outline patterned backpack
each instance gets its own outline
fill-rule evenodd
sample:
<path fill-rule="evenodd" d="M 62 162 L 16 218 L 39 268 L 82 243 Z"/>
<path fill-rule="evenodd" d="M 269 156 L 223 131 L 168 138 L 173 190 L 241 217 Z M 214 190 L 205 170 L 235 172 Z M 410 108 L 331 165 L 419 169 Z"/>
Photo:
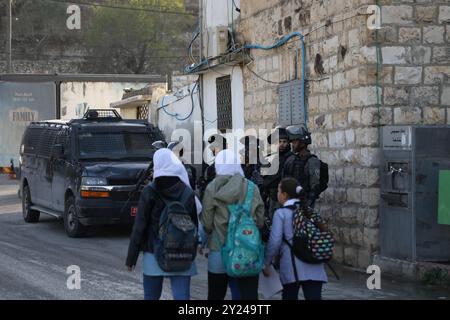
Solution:
<path fill-rule="evenodd" d="M 288 244 L 295 256 L 303 262 L 314 264 L 322 263 L 326 263 L 332 259 L 335 240 L 332 234 L 328 229 L 319 214 L 315 212 L 310 208 L 305 208 L 297 207 L 294 212 L 293 217 L 293 225 L 294 235 L 292 245 Z"/>
<path fill-rule="evenodd" d="M 230 218 L 228 226 L 228 231 L 226 241 L 221 251 L 223 263 L 227 274 L 232 277 L 246 277 L 258 275 L 262 270 L 264 263 L 264 246 L 261 239 L 260 233 L 250 213 L 255 184 L 248 180 L 247 194 L 244 203 L 229 205 Z"/>

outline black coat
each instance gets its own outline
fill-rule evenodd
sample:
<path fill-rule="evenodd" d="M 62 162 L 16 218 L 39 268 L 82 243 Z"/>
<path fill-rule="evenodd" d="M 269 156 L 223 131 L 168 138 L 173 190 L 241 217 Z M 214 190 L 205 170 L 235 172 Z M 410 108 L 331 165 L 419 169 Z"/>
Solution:
<path fill-rule="evenodd" d="M 159 225 L 160 215 L 165 206 L 164 202 L 154 190 L 149 185 L 142 190 L 139 202 L 137 215 L 134 224 L 129 246 L 126 264 L 128 266 L 135 266 L 141 251 L 153 253 L 153 243 L 156 238 Z M 186 185 L 177 178 L 164 177 L 155 180 L 155 184 L 156 188 L 166 199 L 174 201 L 180 199 Z M 194 223 L 198 226 L 198 219 L 194 193 L 192 191 L 192 196 L 185 205 Z"/>

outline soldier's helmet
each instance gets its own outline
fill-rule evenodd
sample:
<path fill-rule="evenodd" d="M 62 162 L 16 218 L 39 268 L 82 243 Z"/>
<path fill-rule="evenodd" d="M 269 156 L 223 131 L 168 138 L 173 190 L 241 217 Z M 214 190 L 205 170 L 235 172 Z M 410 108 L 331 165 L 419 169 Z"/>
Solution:
<path fill-rule="evenodd" d="M 304 126 L 290 126 L 286 128 L 287 133 L 290 141 L 297 140 L 299 140 L 303 142 L 308 145 L 312 144 L 311 135 Z"/>
<path fill-rule="evenodd" d="M 268 137 L 267 140 L 269 144 L 274 144 L 279 142 L 277 141 L 272 141 L 273 138 L 275 133 L 278 132 L 278 140 L 285 139 L 289 140 L 289 137 L 286 128 L 278 126 L 274 130 Z"/>
<path fill-rule="evenodd" d="M 209 147 L 212 151 L 212 149 L 217 148 L 221 150 L 223 150 L 227 149 L 227 142 L 226 138 L 222 135 L 218 134 L 214 134 L 208 138 Z"/>
<path fill-rule="evenodd" d="M 174 142 L 170 142 L 167 147 L 168 149 L 172 150 L 181 143 L 178 141 L 172 141 Z"/>
<path fill-rule="evenodd" d="M 156 141 L 153 143 L 152 144 L 153 147 L 158 150 L 160 149 L 167 148 L 167 143 L 161 140 L 157 141 Z"/>

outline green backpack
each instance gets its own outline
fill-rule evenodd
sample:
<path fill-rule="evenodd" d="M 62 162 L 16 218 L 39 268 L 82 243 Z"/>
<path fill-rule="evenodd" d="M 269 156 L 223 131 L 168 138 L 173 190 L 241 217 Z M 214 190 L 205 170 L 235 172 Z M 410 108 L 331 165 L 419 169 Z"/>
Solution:
<path fill-rule="evenodd" d="M 251 216 L 251 207 L 255 184 L 248 180 L 247 194 L 243 203 L 229 205 L 228 208 L 230 215 L 227 237 L 221 252 L 224 265 L 227 274 L 232 277 L 244 277 L 255 276 L 259 274 L 263 268 L 264 264 L 264 246 L 262 243 L 260 232 Z"/>

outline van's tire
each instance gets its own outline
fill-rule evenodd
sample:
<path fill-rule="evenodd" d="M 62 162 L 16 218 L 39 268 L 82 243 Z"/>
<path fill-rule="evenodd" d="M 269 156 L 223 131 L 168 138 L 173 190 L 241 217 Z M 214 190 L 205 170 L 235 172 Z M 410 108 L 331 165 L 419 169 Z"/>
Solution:
<path fill-rule="evenodd" d="M 33 210 L 30 208 L 32 205 L 30 191 L 30 190 L 27 184 L 23 187 L 22 204 L 22 210 L 24 221 L 28 223 L 35 223 L 39 221 L 40 216 L 40 212 L 35 210 Z"/>
<path fill-rule="evenodd" d="M 66 200 L 65 207 L 64 218 L 63 216 L 65 230 L 67 235 L 72 238 L 78 238 L 84 236 L 86 232 L 86 228 L 78 219 L 78 213 L 74 198 L 70 197 Z"/>

